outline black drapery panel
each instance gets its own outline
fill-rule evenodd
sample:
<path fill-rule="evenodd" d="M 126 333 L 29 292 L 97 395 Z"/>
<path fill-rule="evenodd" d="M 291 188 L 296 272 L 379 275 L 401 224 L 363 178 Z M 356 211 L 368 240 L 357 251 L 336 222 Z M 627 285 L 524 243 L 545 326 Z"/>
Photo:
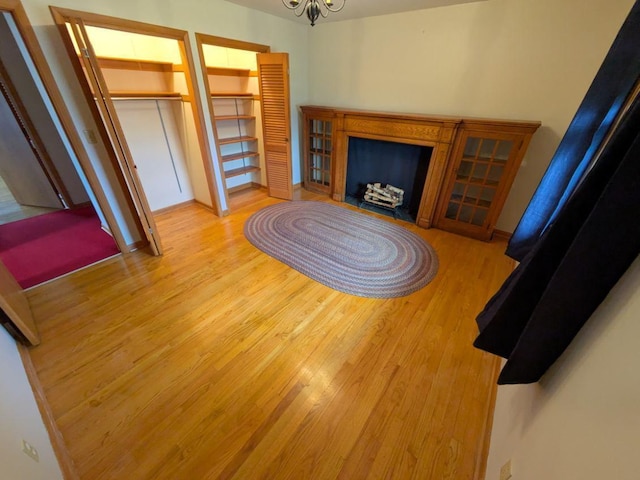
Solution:
<path fill-rule="evenodd" d="M 510 244 L 506 254 L 522 261 L 476 319 L 480 332 L 473 345 L 508 359 L 497 382 L 501 384 L 536 382 L 560 355 L 640 252 L 640 220 L 636 217 L 640 209 L 640 101 L 637 96 L 615 130 L 609 131 L 624 102 L 640 78 L 640 0 L 637 0 L 616 39 L 549 167 Z M 594 162 L 596 151 L 607 133 L 612 134 Z"/>
<path fill-rule="evenodd" d="M 507 358 L 498 383 L 529 383 L 537 381 L 565 349 L 579 330 L 640 252 L 640 108 L 640 101 L 635 101 L 596 163 L 540 239 L 477 318 L 481 332 L 474 343 L 476 347 Z"/>
<path fill-rule="evenodd" d="M 591 161 L 592 157 L 611 125 L 620 108 L 640 75 L 640 4 L 636 1 L 596 76 L 553 157 L 547 170 L 531 201 L 513 234 L 507 250 L 507 255 L 521 261 L 559 211 L 571 194 Z"/>

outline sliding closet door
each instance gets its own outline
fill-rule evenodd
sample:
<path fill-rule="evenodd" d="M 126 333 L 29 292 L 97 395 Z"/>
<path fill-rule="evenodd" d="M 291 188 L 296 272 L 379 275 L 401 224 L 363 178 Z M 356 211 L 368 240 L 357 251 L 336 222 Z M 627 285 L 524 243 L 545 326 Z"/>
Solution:
<path fill-rule="evenodd" d="M 290 119 L 289 68 L 288 53 L 262 53 L 257 55 L 260 91 L 262 106 L 263 136 L 268 192 L 270 196 L 289 200 L 293 197 L 291 149 L 290 138 L 291 124 Z"/>
<path fill-rule="evenodd" d="M 74 40 L 80 51 L 80 58 L 85 68 L 86 77 L 90 85 L 107 132 L 133 200 L 144 230 L 144 234 L 149 242 L 152 252 L 156 255 L 162 254 L 162 248 L 155 224 L 131 154 L 105 81 L 103 77 L 94 51 L 89 40 L 83 21 L 78 18 L 68 18 L 68 24 L 72 31 Z"/>

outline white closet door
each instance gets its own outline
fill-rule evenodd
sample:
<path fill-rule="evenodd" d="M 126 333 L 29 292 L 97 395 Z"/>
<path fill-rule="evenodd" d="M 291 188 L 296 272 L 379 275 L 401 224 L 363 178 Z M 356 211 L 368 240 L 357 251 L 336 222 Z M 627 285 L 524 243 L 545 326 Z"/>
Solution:
<path fill-rule="evenodd" d="M 182 106 L 174 100 L 138 99 L 134 100 L 118 100 L 114 102 L 120 122 L 122 126 L 151 210 L 155 211 L 194 199 L 193 191 L 189 177 L 185 152 L 175 111 Z"/>

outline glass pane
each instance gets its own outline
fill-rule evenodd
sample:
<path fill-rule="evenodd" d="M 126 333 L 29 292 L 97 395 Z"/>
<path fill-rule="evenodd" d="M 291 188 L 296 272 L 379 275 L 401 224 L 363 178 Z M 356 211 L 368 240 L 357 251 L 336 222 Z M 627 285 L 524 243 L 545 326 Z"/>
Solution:
<path fill-rule="evenodd" d="M 507 140 L 500 141 L 500 142 L 496 152 L 495 159 L 497 160 L 506 162 L 508 159 L 511 152 L 513 148 L 513 141 Z"/>
<path fill-rule="evenodd" d="M 447 209 L 445 216 L 446 218 L 453 219 L 455 220 L 456 218 L 459 207 L 459 204 L 452 202 L 450 202 Z"/>
<path fill-rule="evenodd" d="M 501 179 L 504 172 L 504 167 L 502 166 L 496 165 L 492 165 L 490 169 L 488 177 L 488 182 L 486 183 L 498 184 Z"/>
<path fill-rule="evenodd" d="M 330 185 L 330 174 L 329 172 L 325 172 L 324 175 L 324 185 Z"/>
<path fill-rule="evenodd" d="M 331 137 L 332 131 L 332 122 L 330 121 L 325 121 L 324 124 L 324 132 L 326 136 Z"/>
<path fill-rule="evenodd" d="M 460 212 L 458 217 L 458 221 L 464 222 L 466 223 L 470 223 L 471 219 L 474 209 L 472 206 L 466 205 L 462 205 L 460 209 Z"/>
<path fill-rule="evenodd" d="M 465 177 L 469 177 L 473 168 L 473 163 L 469 161 L 463 160 L 462 160 L 458 169 L 458 176 Z"/>
<path fill-rule="evenodd" d="M 481 200 L 480 204 L 486 207 L 490 206 L 493 201 L 495 194 L 496 190 L 492 188 L 483 188 L 481 194 L 480 192 L 479 199 Z"/>
<path fill-rule="evenodd" d="M 476 185 L 470 185 L 467 189 L 467 190 L 464 201 L 466 203 L 475 205 L 477 201 L 480 197 L 482 189 L 480 186 Z"/>
<path fill-rule="evenodd" d="M 326 139 L 324 143 L 324 148 L 326 152 L 331 152 L 332 148 L 332 143 L 330 139 Z"/>
<path fill-rule="evenodd" d="M 488 165 L 486 164 L 480 163 L 476 163 L 474 167 L 472 174 L 472 176 L 471 181 L 482 182 L 485 178 L 487 174 L 488 169 Z"/>
<path fill-rule="evenodd" d="M 475 212 L 472 219 L 471 223 L 475 225 L 482 226 L 486 218 L 488 211 L 488 210 L 480 208 L 477 208 Z"/>
<path fill-rule="evenodd" d="M 480 138 L 472 137 L 468 137 L 465 145 L 464 154 L 465 157 L 475 157 L 477 153 L 480 146 L 481 140 Z"/>
<path fill-rule="evenodd" d="M 483 139 L 482 144 L 480 150 L 480 157 L 484 159 L 489 159 L 493 158 L 495 147 L 496 149 L 497 141 L 492 139 Z"/>
<path fill-rule="evenodd" d="M 454 185 L 453 192 L 452 190 L 451 200 L 460 201 L 461 201 L 465 188 L 465 184 L 459 182 L 455 182 Z"/>

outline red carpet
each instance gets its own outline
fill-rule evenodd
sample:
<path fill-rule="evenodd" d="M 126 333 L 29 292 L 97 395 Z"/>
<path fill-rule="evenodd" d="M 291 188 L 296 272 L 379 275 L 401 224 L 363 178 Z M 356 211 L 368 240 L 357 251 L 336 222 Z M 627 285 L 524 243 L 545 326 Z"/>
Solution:
<path fill-rule="evenodd" d="M 99 218 L 92 207 L 84 207 L 79 209 L 58 211 L 14 222 L 0 226 L 0 259 L 22 287 L 27 288 L 68 273 L 118 253 L 120 253 L 113 239 L 101 229 Z"/>

